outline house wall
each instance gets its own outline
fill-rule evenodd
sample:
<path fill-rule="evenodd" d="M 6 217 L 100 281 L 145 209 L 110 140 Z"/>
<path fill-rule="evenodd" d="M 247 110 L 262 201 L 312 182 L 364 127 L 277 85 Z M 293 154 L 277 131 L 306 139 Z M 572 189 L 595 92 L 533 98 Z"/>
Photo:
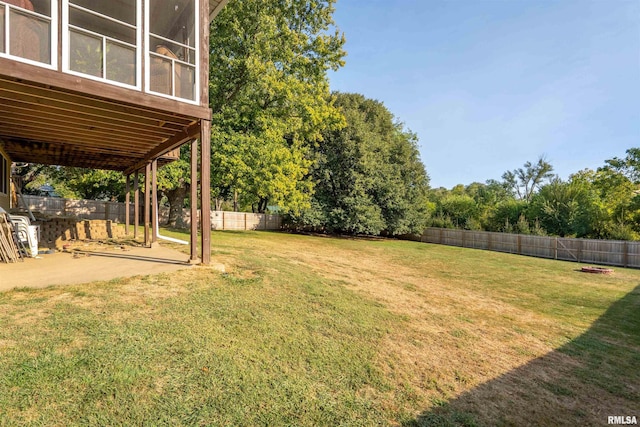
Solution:
<path fill-rule="evenodd" d="M 10 196 L 11 188 L 10 181 L 10 177 L 11 161 L 9 157 L 2 147 L 0 147 L 0 207 L 7 211 L 11 208 Z"/>

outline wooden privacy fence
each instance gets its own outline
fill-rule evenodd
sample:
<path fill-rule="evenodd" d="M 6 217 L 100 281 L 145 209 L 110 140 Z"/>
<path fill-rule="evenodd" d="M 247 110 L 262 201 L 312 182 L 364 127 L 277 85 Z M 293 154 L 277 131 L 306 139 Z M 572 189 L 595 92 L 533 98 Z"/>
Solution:
<path fill-rule="evenodd" d="M 280 215 L 249 213 L 236 212 L 218 211 L 212 211 L 211 222 L 212 230 L 277 230 L 281 228 L 282 220 Z"/>
<path fill-rule="evenodd" d="M 124 203 L 117 202 L 86 200 L 79 200 L 25 195 L 24 200 L 31 210 L 54 216 L 73 216 L 81 219 L 96 220 L 110 220 L 115 222 L 124 223 L 126 208 Z M 211 211 L 211 220 L 212 230 L 277 230 L 281 228 L 283 218 L 279 215 L 252 213 L 217 211 Z M 179 226 L 188 227 L 190 223 L 190 213 L 189 209 L 183 209 L 182 215 L 177 222 Z M 169 212 L 168 207 L 159 207 L 159 218 L 161 222 L 166 222 Z M 134 206 L 130 204 L 130 217 L 133 224 L 134 212 Z M 140 212 L 144 212 L 141 207 Z"/>
<path fill-rule="evenodd" d="M 545 258 L 569 261 L 627 267 L 640 268 L 640 242 L 583 239 L 525 235 L 493 232 L 461 230 L 457 229 L 427 228 L 419 238 L 421 242 L 432 243 L 510 253 Z"/>
<path fill-rule="evenodd" d="M 23 197 L 24 201 L 32 211 L 36 211 L 48 214 L 54 216 L 73 216 L 80 219 L 93 220 L 109 220 L 119 222 L 124 222 L 125 218 L 125 203 L 104 201 L 67 199 L 52 197 L 42 197 L 38 196 L 24 195 Z M 133 207 L 131 206 L 130 212 L 133 218 Z"/>

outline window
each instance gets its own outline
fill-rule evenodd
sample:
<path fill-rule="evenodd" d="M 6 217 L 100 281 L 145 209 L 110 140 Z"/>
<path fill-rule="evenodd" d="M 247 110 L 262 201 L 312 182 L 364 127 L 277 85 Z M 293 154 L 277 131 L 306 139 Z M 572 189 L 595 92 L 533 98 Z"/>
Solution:
<path fill-rule="evenodd" d="M 57 30 L 57 0 L 0 0 L 0 56 L 8 56 L 21 61 L 56 69 L 56 60 Z"/>
<path fill-rule="evenodd" d="M 64 5 L 63 59 L 65 71 L 120 85 L 139 87 L 140 83 L 140 23 L 140 0 L 116 0 L 104 1 L 82 0 L 65 0 Z"/>
<path fill-rule="evenodd" d="M 198 0 L 147 0 L 147 39 L 146 43 L 147 51 L 146 57 L 147 63 L 147 91 L 166 96 L 190 101 L 198 102 L 198 68 L 199 64 Z"/>
<path fill-rule="evenodd" d="M 8 159 L 3 156 L 5 155 L 0 154 L 0 193 L 6 195 L 9 193 L 9 176 L 10 168 L 9 164 Z"/>

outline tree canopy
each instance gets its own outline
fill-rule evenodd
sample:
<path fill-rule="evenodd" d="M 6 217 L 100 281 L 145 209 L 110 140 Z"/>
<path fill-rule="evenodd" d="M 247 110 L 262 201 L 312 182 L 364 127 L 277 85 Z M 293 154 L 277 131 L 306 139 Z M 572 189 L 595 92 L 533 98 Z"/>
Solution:
<path fill-rule="evenodd" d="M 311 171 L 314 189 L 311 208 L 306 210 L 297 221 L 301 224 L 336 232 L 378 234 L 383 231 L 395 235 L 422 231 L 427 217 L 426 191 L 428 187 L 428 177 L 419 157 L 416 135 L 406 130 L 380 102 L 366 98 L 359 94 L 335 93 L 335 104 L 344 115 L 347 124 L 344 128 L 325 131 L 320 142 L 313 146 L 313 160 Z"/>
<path fill-rule="evenodd" d="M 450 190 L 440 189 L 429 191 L 429 197 L 435 212 L 429 223 L 434 226 L 454 227 L 535 234 L 547 234 L 563 236 L 631 240 L 640 240 L 640 148 L 627 149 L 626 157 L 606 159 L 603 166 L 594 171 L 587 169 L 573 174 L 565 181 L 551 174 L 553 168 L 542 156 L 536 163 L 526 162 L 523 168 L 505 172 L 502 182 L 490 180 L 485 183 L 474 183 L 466 187 L 457 186 Z"/>
<path fill-rule="evenodd" d="M 210 86 L 210 103 L 213 111 L 212 132 L 212 176 L 214 197 L 233 198 L 236 203 L 263 212 L 268 204 L 277 205 L 282 212 L 298 212 L 309 205 L 311 190 L 309 181 L 304 179 L 311 165 L 308 155 L 309 145 L 321 139 L 323 131 L 343 126 L 343 119 L 329 95 L 327 72 L 343 66 L 344 38 L 337 30 L 331 33 L 334 0 L 314 2 L 295 0 L 245 0 L 229 2 L 211 26 Z"/>

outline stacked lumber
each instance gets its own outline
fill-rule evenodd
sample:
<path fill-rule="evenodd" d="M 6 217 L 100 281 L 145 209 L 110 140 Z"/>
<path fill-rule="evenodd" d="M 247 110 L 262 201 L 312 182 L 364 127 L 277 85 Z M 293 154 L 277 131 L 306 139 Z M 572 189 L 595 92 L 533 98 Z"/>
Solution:
<path fill-rule="evenodd" d="M 22 260 L 22 256 L 18 249 L 17 239 L 15 235 L 13 225 L 9 220 L 6 213 L 0 213 L 0 261 L 7 263 L 17 262 L 18 260 Z"/>

